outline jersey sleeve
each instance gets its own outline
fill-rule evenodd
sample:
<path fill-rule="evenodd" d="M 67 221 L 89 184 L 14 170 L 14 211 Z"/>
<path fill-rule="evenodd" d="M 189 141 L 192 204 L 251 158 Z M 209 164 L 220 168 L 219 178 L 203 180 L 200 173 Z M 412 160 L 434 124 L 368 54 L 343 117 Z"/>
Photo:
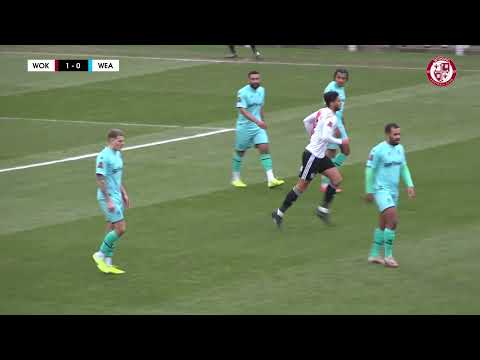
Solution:
<path fill-rule="evenodd" d="M 311 136 L 312 135 L 315 128 L 316 121 L 317 115 L 318 112 L 314 112 L 308 116 L 303 120 L 304 126 L 309 136 Z"/>
<path fill-rule="evenodd" d="M 237 95 L 237 100 L 236 107 L 239 108 L 248 108 L 247 102 L 246 95 L 240 91 L 239 91 Z"/>
<path fill-rule="evenodd" d="M 97 156 L 96 161 L 96 174 L 105 176 L 106 174 L 106 160 L 105 156 L 101 153 Z"/>
<path fill-rule="evenodd" d="M 402 146 L 402 161 L 403 161 L 402 165 L 407 166 L 407 162 L 406 155 L 403 145 Z"/>
<path fill-rule="evenodd" d="M 321 138 L 326 139 L 330 143 L 341 145 L 342 143 L 342 139 L 334 137 L 334 130 L 335 128 L 334 121 L 330 119 L 326 119 L 323 123 L 321 131 Z"/>
<path fill-rule="evenodd" d="M 367 160 L 366 167 L 370 168 L 374 170 L 378 167 L 378 165 L 380 158 L 380 154 L 378 150 L 379 149 L 373 149 L 371 150 Z"/>

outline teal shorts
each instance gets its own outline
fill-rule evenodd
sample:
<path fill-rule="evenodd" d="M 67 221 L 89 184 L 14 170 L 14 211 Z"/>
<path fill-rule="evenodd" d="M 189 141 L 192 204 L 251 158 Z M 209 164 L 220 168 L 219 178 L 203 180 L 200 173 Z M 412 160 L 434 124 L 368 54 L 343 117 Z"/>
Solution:
<path fill-rule="evenodd" d="M 348 138 L 348 135 L 345 128 L 343 124 L 339 122 L 338 127 L 340 134 L 340 138 L 343 139 Z M 329 149 L 333 150 L 337 150 L 339 147 L 339 145 L 335 144 L 329 143 L 327 147 Z"/>
<path fill-rule="evenodd" d="M 237 126 L 236 131 L 236 140 L 235 149 L 238 151 L 244 151 L 250 148 L 254 145 L 263 144 L 268 144 L 269 142 L 268 136 L 266 131 L 258 127 L 256 128 L 249 128 L 241 126 Z"/>
<path fill-rule="evenodd" d="M 106 201 L 102 199 L 98 199 L 99 206 L 105 217 L 107 222 L 112 223 L 116 223 L 121 221 L 124 220 L 124 208 L 123 201 L 121 200 L 116 199 L 112 199 L 113 203 L 114 203 L 115 209 L 112 213 L 108 209 L 107 203 Z"/>
<path fill-rule="evenodd" d="M 380 212 L 381 213 L 387 209 L 393 207 L 397 207 L 398 205 L 398 200 L 399 198 L 398 193 L 396 193 L 386 190 L 379 190 L 374 193 L 374 195 L 375 201 Z"/>

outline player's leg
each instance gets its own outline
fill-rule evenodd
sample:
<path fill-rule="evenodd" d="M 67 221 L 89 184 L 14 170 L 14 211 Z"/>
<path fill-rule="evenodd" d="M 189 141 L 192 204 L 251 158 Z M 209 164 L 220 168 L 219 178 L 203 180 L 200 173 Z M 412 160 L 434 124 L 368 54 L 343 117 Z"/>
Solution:
<path fill-rule="evenodd" d="M 384 245 L 384 256 L 385 266 L 390 267 L 398 267 L 398 264 L 393 257 L 393 245 L 396 235 L 396 229 L 398 222 L 397 204 L 398 196 L 388 191 L 378 191 L 375 195 L 375 200 L 379 209 L 382 218 L 379 225 L 384 227 L 383 233 Z"/>
<path fill-rule="evenodd" d="M 248 148 L 252 147 L 252 136 L 247 128 L 241 127 L 237 127 L 236 134 L 236 138 L 235 149 L 234 154 L 232 160 L 232 185 L 236 187 L 243 188 L 247 186 L 241 179 L 240 173 L 242 161 Z"/>
<path fill-rule="evenodd" d="M 335 144 L 328 144 L 327 148 L 326 155 L 329 158 L 333 161 L 337 153 L 337 148 L 338 150 L 339 146 Z M 321 192 L 326 192 L 329 183 L 329 179 L 325 176 L 324 175 L 320 175 L 321 181 L 321 186 L 320 188 Z"/>
<path fill-rule="evenodd" d="M 350 145 L 339 145 L 333 144 L 328 146 L 327 154 L 335 165 L 338 168 L 342 166 L 347 158 L 350 154 Z M 339 123 L 338 128 L 341 140 L 349 137 L 344 126 L 343 123 Z M 325 192 L 329 181 L 325 177 L 322 179 L 321 190 L 323 192 Z M 337 188 L 337 193 L 342 192 L 341 188 Z M 341 151 L 336 151 L 338 147 Z"/>
<path fill-rule="evenodd" d="M 98 252 L 93 255 L 95 261 L 102 272 L 109 273 L 123 273 L 123 271 L 117 272 L 113 269 L 112 270 L 111 261 L 116 245 L 121 236 L 126 232 L 126 223 L 124 219 L 123 209 L 123 205 L 121 201 L 114 201 L 115 207 L 114 211 L 109 211 L 107 204 L 104 200 L 99 200 L 99 204 L 102 211 L 105 215 L 109 223 L 106 228 L 110 230 L 105 235 Z"/>
<path fill-rule="evenodd" d="M 380 254 L 382 248 L 384 244 L 384 236 L 385 222 L 385 218 L 383 214 L 379 214 L 379 223 L 378 227 L 374 229 L 373 243 L 368 258 L 368 262 L 372 264 L 377 264 L 384 265 L 385 263 L 383 258 Z"/>
<path fill-rule="evenodd" d="M 231 53 L 232 54 L 226 57 L 228 58 L 237 58 L 238 56 L 235 49 L 235 45 L 228 45 L 228 47 Z"/>
<path fill-rule="evenodd" d="M 261 55 L 259 51 L 257 50 L 256 45 L 250 45 L 250 47 L 254 55 L 257 59 L 260 59 L 261 57 Z"/>
<path fill-rule="evenodd" d="M 255 134 L 254 139 L 254 143 L 259 152 L 260 160 L 266 174 L 269 189 L 284 184 L 283 180 L 276 179 L 274 175 L 272 159 L 269 148 L 269 141 L 267 133 L 264 129 L 258 129 Z"/>
<path fill-rule="evenodd" d="M 393 245 L 396 235 L 396 229 L 398 222 L 398 216 L 396 207 L 392 207 L 384 211 L 385 223 L 384 237 L 385 255 L 385 266 L 395 268 L 399 266 L 397 262 L 393 256 Z"/>
<path fill-rule="evenodd" d="M 346 145 L 341 145 L 339 146 L 341 151 L 338 153 L 336 155 L 333 159 L 334 164 L 338 167 L 341 167 L 347 158 L 350 154 L 350 145 L 348 144 Z M 344 139 L 348 138 L 348 135 L 344 126 L 342 122 L 340 125 L 339 123 L 338 129 L 340 133 L 340 139 Z"/>
<path fill-rule="evenodd" d="M 324 221 L 328 223 L 330 219 L 329 220 L 330 206 L 334 199 L 338 187 L 343 179 L 341 174 L 339 171 L 328 157 L 322 158 L 322 173 L 329 179 L 329 183 L 325 192 L 324 202 L 317 208 L 317 215 Z"/>
<path fill-rule="evenodd" d="M 279 227 L 281 226 L 285 212 L 289 209 L 302 193 L 306 191 L 310 183 L 313 179 L 318 171 L 319 159 L 309 152 L 304 150 L 302 157 L 302 165 L 300 170 L 299 179 L 297 183 L 294 187 L 286 196 L 281 206 L 272 213 L 272 217 L 275 224 Z"/>

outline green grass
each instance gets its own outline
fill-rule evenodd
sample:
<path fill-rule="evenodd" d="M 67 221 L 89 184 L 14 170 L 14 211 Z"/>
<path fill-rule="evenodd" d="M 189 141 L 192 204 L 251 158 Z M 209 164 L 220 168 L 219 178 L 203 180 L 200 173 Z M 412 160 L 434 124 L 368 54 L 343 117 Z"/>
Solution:
<path fill-rule="evenodd" d="M 352 68 L 345 114 L 352 140 L 352 155 L 342 169 L 345 191 L 335 199 L 332 228 L 324 227 L 312 212 L 322 197 L 316 182 L 288 213 L 283 231 L 277 231 L 268 216 L 296 180 L 300 156 L 306 141 L 301 119 L 320 106 L 321 94 L 335 67 L 272 64 L 179 62 L 150 59 L 121 58 L 121 72 L 114 74 L 26 74 L 25 63 L 32 55 L 10 54 L 0 57 L 1 69 L 9 68 L 0 78 L 0 169 L 100 151 L 105 133 L 112 123 L 125 122 L 138 125 L 126 126 L 127 146 L 197 134 L 208 129 L 172 128 L 160 125 L 234 127 L 236 90 L 244 84 L 245 73 L 254 67 L 262 72 L 267 93 L 266 112 L 275 171 L 289 183 L 281 189 L 267 190 L 257 154 L 249 152 L 241 172 L 249 187 L 242 192 L 229 186 L 233 132 L 125 152 L 125 181 L 134 207 L 127 212 L 128 231 L 121 241 L 114 261 L 127 270 L 126 276 L 111 277 L 98 273 L 90 257 L 101 242 L 105 223 L 96 203 L 93 158 L 0 174 L 0 238 L 1 314 L 205 314 L 463 314 L 480 312 L 480 306 L 473 300 L 480 295 L 476 255 L 480 249 L 477 187 L 480 177 L 474 156 L 480 143 L 478 95 L 480 88 L 480 71 L 462 72 L 462 68 L 480 70 L 477 57 L 455 58 L 460 73 L 455 84 L 443 90 L 429 85 L 423 70 L 379 69 L 375 65 L 425 67 L 429 54 L 353 53 L 329 50 L 265 48 L 267 61 L 369 65 L 373 68 Z M 400 201 L 400 224 L 394 253 L 402 266 L 395 271 L 365 264 L 377 215 L 375 207 L 362 202 L 363 164 L 370 148 L 382 140 L 382 125 L 394 119 L 402 125 L 402 138 L 417 189 L 417 200 L 409 201 L 403 192 Z M 226 49 L 217 46 L 33 47 L 0 46 L 0 51 L 26 51 L 100 54 L 181 58 L 221 58 Z M 99 124 L 36 121 L 28 118 L 93 121 Z"/>

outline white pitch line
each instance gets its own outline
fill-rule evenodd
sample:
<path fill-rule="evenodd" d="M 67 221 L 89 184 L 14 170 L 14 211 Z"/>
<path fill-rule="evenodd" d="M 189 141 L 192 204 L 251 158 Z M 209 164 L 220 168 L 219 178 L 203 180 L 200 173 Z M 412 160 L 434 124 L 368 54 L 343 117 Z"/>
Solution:
<path fill-rule="evenodd" d="M 126 151 L 138 149 L 176 142 L 199 138 L 227 132 L 235 131 L 235 129 L 223 129 L 215 131 L 177 138 L 155 142 L 126 147 L 121 151 Z M 22 166 L 12 167 L 13 168 L 0 169 L 0 173 L 6 172 L 10 172 L 25 169 L 38 167 L 51 165 L 59 163 L 69 162 L 83 159 L 96 157 L 99 153 L 93 153 L 51 161 L 31 164 Z"/>
<path fill-rule="evenodd" d="M 198 129 L 211 130 L 221 130 L 226 128 L 211 127 L 193 126 L 169 125 L 155 124 L 137 123 L 109 122 L 82 121 L 53 119 L 39 118 L 12 117 L 11 117 L 0 117 L 0 120 L 11 120 L 15 121 L 20 120 L 32 121 L 45 122 L 64 123 L 69 124 L 81 124 L 104 125 L 112 125 L 129 126 L 148 127 L 171 128 Z"/>
<path fill-rule="evenodd" d="M 100 57 L 136 59 L 169 61 L 186 62 L 224 63 L 239 64 L 260 64 L 277 65 L 300 66 L 336 67 L 341 66 L 353 68 L 387 69 L 388 70 L 420 70 L 425 71 L 427 67 L 405 67 L 399 66 L 377 65 L 345 64 L 309 63 L 283 62 L 263 61 L 252 61 L 226 60 L 181 58 L 155 57 L 121 55 L 90 54 L 92 53 L 64 53 L 52 52 L 4 51 L 0 51 L 0 54 L 12 54 L 25 55 L 29 54 L 38 55 L 48 55 L 71 56 L 93 57 L 94 56 Z M 480 72 L 480 69 L 462 69 L 461 72 Z"/>

